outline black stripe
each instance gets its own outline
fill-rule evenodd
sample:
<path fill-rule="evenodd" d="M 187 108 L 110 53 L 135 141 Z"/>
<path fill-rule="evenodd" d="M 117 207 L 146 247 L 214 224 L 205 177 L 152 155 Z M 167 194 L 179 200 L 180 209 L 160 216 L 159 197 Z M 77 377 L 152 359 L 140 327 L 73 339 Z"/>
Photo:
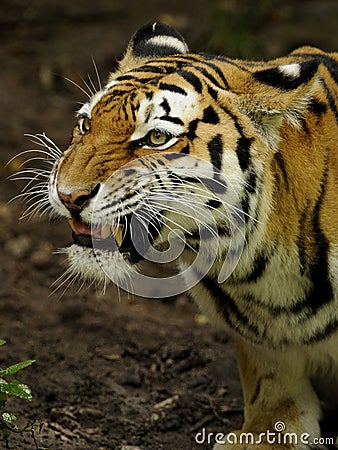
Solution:
<path fill-rule="evenodd" d="M 236 151 L 238 158 L 240 167 L 242 171 L 246 171 L 249 167 L 251 162 L 250 148 L 251 144 L 254 140 L 254 138 L 249 138 L 242 134 L 242 128 L 237 124 L 236 128 L 239 130 L 240 129 L 241 136 L 239 138 L 237 142 L 237 146 Z"/>
<path fill-rule="evenodd" d="M 197 93 L 201 93 L 202 91 L 202 84 L 198 77 L 196 75 L 189 71 L 185 70 L 181 70 L 179 73 L 180 76 L 186 81 L 193 86 Z"/>
<path fill-rule="evenodd" d="M 187 92 L 179 86 L 162 82 L 159 84 L 159 88 L 163 90 L 165 90 L 176 93 L 186 96 L 187 94 Z"/>
<path fill-rule="evenodd" d="M 322 82 L 325 90 L 326 96 L 328 100 L 330 108 L 335 115 L 337 124 L 338 124 L 338 110 L 335 101 L 335 99 L 327 85 L 324 81 Z"/>
<path fill-rule="evenodd" d="M 314 313 L 323 306 L 333 301 L 333 291 L 329 276 L 329 265 L 328 261 L 329 243 L 321 227 L 320 220 L 320 212 L 325 196 L 328 175 L 328 171 L 326 168 L 321 184 L 321 191 L 313 211 L 312 218 L 312 222 L 313 234 L 316 248 L 315 249 L 316 258 L 309 271 L 309 273 L 312 283 L 312 287 L 307 297 L 310 306 Z"/>
<path fill-rule="evenodd" d="M 318 69 L 319 61 L 315 59 L 311 59 L 311 60 L 300 63 L 300 72 L 298 76 L 294 77 L 286 74 L 280 71 L 279 67 L 275 67 L 262 70 L 253 73 L 253 78 L 259 82 L 276 88 L 281 89 L 286 91 L 296 89 L 301 85 L 309 81 L 313 78 L 315 74 Z"/>
<path fill-rule="evenodd" d="M 256 192 L 257 183 L 257 179 L 256 175 L 253 171 L 249 173 L 249 175 L 246 181 L 245 194 L 242 200 L 241 201 L 241 208 L 243 212 L 244 216 L 244 220 L 247 224 L 250 218 L 249 213 L 249 206 L 250 194 L 252 194 Z M 247 235 L 247 242 L 249 238 Z"/>
<path fill-rule="evenodd" d="M 132 104 L 130 108 L 134 124 L 135 122 L 136 124 L 136 113 L 135 109 L 136 109 Z M 127 112 L 126 110 L 126 114 L 127 116 Z M 137 107 L 139 106 L 138 104 Z"/>
<path fill-rule="evenodd" d="M 212 165 L 218 169 L 219 170 L 221 170 L 222 163 L 223 145 L 222 138 L 221 134 L 218 134 L 212 138 L 208 143 L 208 150 L 209 152 Z"/>
<path fill-rule="evenodd" d="M 310 100 L 310 102 L 308 107 L 309 111 L 313 113 L 318 119 L 320 119 L 322 115 L 326 113 L 327 109 L 327 105 L 319 100 L 314 98 Z"/>
<path fill-rule="evenodd" d="M 251 144 L 254 140 L 254 137 L 250 138 L 245 135 L 242 127 L 238 122 L 238 118 L 230 111 L 226 107 L 222 107 L 225 113 L 229 115 L 233 121 L 236 129 L 240 135 L 239 139 L 237 141 L 237 146 L 236 151 L 240 167 L 244 171 L 248 169 L 251 163 L 251 159 L 250 148 Z"/>
<path fill-rule="evenodd" d="M 148 64 L 136 68 L 132 70 L 132 72 L 141 73 L 149 73 L 162 74 L 166 73 L 163 67 L 159 66 L 156 66 L 148 63 Z M 151 80 L 150 77 L 149 80 Z"/>
<path fill-rule="evenodd" d="M 285 162 L 283 156 L 280 151 L 278 152 L 276 152 L 274 156 L 274 160 L 276 164 L 279 169 L 279 173 L 281 174 L 280 180 L 277 181 L 283 180 L 284 183 L 287 190 L 289 187 L 288 174 L 286 169 Z M 277 182 L 277 187 L 279 190 L 280 183 L 281 182 Z"/>
<path fill-rule="evenodd" d="M 292 56 L 300 57 L 305 58 L 311 58 L 311 59 L 321 63 L 327 68 L 331 76 L 337 85 L 338 83 L 338 62 L 333 58 L 326 54 L 310 53 L 292 53 Z"/>
<path fill-rule="evenodd" d="M 210 86 L 208 86 L 208 92 L 210 96 L 211 96 L 214 101 L 217 101 L 218 97 L 218 94 L 216 90 Z"/>
<path fill-rule="evenodd" d="M 200 121 L 199 119 L 195 119 L 191 121 L 188 128 L 188 132 L 186 134 L 187 138 L 191 141 L 193 141 L 196 137 L 196 133 L 197 127 Z"/>
<path fill-rule="evenodd" d="M 189 154 L 190 152 L 190 146 L 188 143 L 180 152 L 180 153 Z"/>
<path fill-rule="evenodd" d="M 217 81 L 215 77 L 208 72 L 204 67 L 196 66 L 194 66 L 194 69 L 200 72 L 204 77 L 208 79 L 208 81 L 217 87 L 221 89 L 224 89 L 224 86 L 223 86 Z"/>
<path fill-rule="evenodd" d="M 167 99 L 164 98 L 160 104 L 160 105 L 167 115 L 169 115 L 171 111 L 171 108 L 167 100 Z"/>
<path fill-rule="evenodd" d="M 251 194 L 256 192 L 257 182 L 257 177 L 255 172 L 251 171 L 249 174 L 249 176 L 247 177 L 245 190 L 246 192 Z"/>
<path fill-rule="evenodd" d="M 121 106 L 122 111 L 124 115 L 124 120 L 128 121 L 128 116 L 126 106 L 124 102 Z"/>
<path fill-rule="evenodd" d="M 222 71 L 219 67 L 212 63 L 208 61 L 206 61 L 202 62 L 215 71 L 219 78 L 222 80 L 223 84 L 221 87 L 223 89 L 227 89 L 229 88 L 229 84 Z"/>
<path fill-rule="evenodd" d="M 118 82 L 133 80 L 135 77 L 132 75 L 122 75 L 118 77 L 114 80 Z"/>
<path fill-rule="evenodd" d="M 178 153 L 168 153 L 162 156 L 169 161 L 177 159 L 185 156 L 184 154 Z"/>
<path fill-rule="evenodd" d="M 258 299 L 252 294 L 247 294 L 242 297 L 248 303 L 256 306 L 273 316 L 278 316 L 284 314 L 290 315 L 292 314 L 298 316 L 298 318 L 307 319 L 313 317 L 313 312 L 309 308 L 308 304 L 307 299 L 299 301 L 295 304 L 289 305 L 273 305 L 273 298 L 269 303 L 265 303 Z"/>
<path fill-rule="evenodd" d="M 309 207 L 309 201 L 307 201 L 307 204 L 304 210 L 300 216 L 299 223 L 299 230 L 300 232 L 297 241 L 298 254 L 300 265 L 300 272 L 303 277 L 308 268 L 307 259 L 307 252 L 306 250 L 308 246 L 308 231 L 306 227 L 307 218 Z"/>
<path fill-rule="evenodd" d="M 229 325 L 231 327 L 240 334 L 246 337 L 250 336 L 251 342 L 261 342 L 263 337 L 257 326 L 251 323 L 246 315 L 239 310 L 233 298 L 224 291 L 221 288 L 216 281 L 207 276 L 205 276 L 200 282 L 210 294 L 215 302 L 216 307 L 218 311 Z"/>
<path fill-rule="evenodd" d="M 254 258 L 253 267 L 250 273 L 243 279 L 240 281 L 249 282 L 256 282 L 263 274 L 269 261 L 269 259 L 266 255 L 262 254 L 259 254 Z"/>
<path fill-rule="evenodd" d="M 219 117 L 218 115 L 212 106 L 208 106 L 208 107 L 204 109 L 203 115 L 202 122 L 212 124 L 218 124 L 219 122 Z"/>
<path fill-rule="evenodd" d="M 160 57 L 174 54 L 179 53 L 179 50 L 175 47 L 167 45 L 158 45 L 147 42 L 146 41 L 145 45 L 139 46 L 139 50 L 136 54 L 135 52 L 133 53 L 137 56 L 146 57 L 153 57 L 160 56 Z"/>
<path fill-rule="evenodd" d="M 312 133 L 311 132 L 309 128 L 307 123 L 307 119 L 305 117 L 301 117 L 299 121 L 300 121 L 302 129 L 303 129 L 304 133 L 308 136 Z"/>
<path fill-rule="evenodd" d="M 166 121 L 180 125 L 184 125 L 184 123 L 181 119 L 177 117 L 166 116 L 162 116 L 158 119 Z"/>
<path fill-rule="evenodd" d="M 304 344 L 308 345 L 316 343 L 327 339 L 337 332 L 338 326 L 338 319 L 334 318 L 332 318 L 329 322 L 325 324 L 324 328 L 317 330 L 316 331 L 311 337 L 306 340 L 303 341 Z"/>
<path fill-rule="evenodd" d="M 205 204 L 205 206 L 211 209 L 217 209 L 221 207 L 223 203 L 218 200 L 213 199 L 209 199 Z"/>
<path fill-rule="evenodd" d="M 241 201 L 241 209 L 244 215 L 244 219 L 247 224 L 249 220 L 249 196 L 246 192 L 245 195 L 243 199 Z"/>

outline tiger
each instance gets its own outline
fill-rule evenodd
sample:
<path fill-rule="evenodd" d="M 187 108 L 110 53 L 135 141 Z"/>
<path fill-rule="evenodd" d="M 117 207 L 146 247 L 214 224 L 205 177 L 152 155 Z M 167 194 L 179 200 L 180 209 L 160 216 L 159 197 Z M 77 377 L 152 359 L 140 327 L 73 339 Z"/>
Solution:
<path fill-rule="evenodd" d="M 187 267 L 194 266 L 188 277 L 189 292 L 211 324 L 226 329 L 235 342 L 244 401 L 244 425 L 213 443 L 215 450 L 274 449 L 304 449 L 326 448 L 322 440 L 321 421 L 338 407 L 338 53 L 330 53 L 308 46 L 298 48 L 287 56 L 267 61 L 248 61 L 201 53 L 190 53 L 186 42 L 179 32 L 163 22 L 145 24 L 133 35 L 117 68 L 110 74 L 106 84 L 91 96 L 79 109 L 70 144 L 62 154 L 57 155 L 48 179 L 48 200 L 54 214 L 68 220 L 74 241 L 66 250 L 71 273 L 89 280 L 105 281 L 111 276 L 118 285 L 141 271 L 145 253 L 138 248 L 143 241 L 158 253 L 169 251 L 170 234 L 176 229 L 184 246 L 174 263 L 184 277 Z M 131 215 L 139 219 L 133 234 Z M 225 259 L 230 266 L 220 278 Z M 272 441 L 267 434 L 269 430 L 279 437 Z M 210 232 L 202 239 L 203 230 Z"/>

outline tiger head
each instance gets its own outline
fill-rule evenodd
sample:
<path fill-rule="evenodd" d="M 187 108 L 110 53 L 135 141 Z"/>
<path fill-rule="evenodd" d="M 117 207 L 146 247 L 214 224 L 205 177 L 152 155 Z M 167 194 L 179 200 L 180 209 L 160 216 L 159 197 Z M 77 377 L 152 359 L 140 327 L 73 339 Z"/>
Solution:
<path fill-rule="evenodd" d="M 310 61 L 289 63 L 286 59 L 271 63 L 250 63 L 201 54 L 190 54 L 182 35 L 160 22 L 143 26 L 133 37 L 117 70 L 111 74 L 106 85 L 81 107 L 77 114 L 77 121 L 69 147 L 54 165 L 49 182 L 49 200 L 55 212 L 69 221 L 73 233 L 74 243 L 67 251 L 72 270 L 87 278 L 102 280 L 106 278 L 102 265 L 112 268 L 116 282 L 129 278 L 132 268 L 144 257 L 134 241 L 148 241 L 156 249 L 167 250 L 169 233 L 175 229 L 186 238 L 186 260 L 194 257 L 188 253 L 199 249 L 194 240 L 197 222 L 207 228 L 212 221 L 216 232 L 222 234 L 222 242 L 213 253 L 220 259 L 229 245 L 229 219 L 234 233 L 243 237 L 249 229 L 264 227 L 264 218 L 268 213 L 269 198 L 263 208 L 258 193 L 269 196 L 260 187 L 269 182 L 269 175 L 265 170 L 278 147 L 281 133 L 295 128 L 318 83 L 317 63 Z M 198 209 L 199 217 L 193 221 L 192 215 Z M 227 206 L 234 213 L 230 221 Z M 242 247 L 239 243 L 234 252 L 238 254 Z"/>

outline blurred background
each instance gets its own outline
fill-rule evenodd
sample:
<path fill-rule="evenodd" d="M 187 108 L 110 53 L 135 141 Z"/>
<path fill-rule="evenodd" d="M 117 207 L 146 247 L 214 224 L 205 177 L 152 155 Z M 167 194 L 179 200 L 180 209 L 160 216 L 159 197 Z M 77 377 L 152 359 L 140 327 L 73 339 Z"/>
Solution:
<path fill-rule="evenodd" d="M 22 135 L 27 132 L 45 131 L 60 144 L 67 142 L 73 110 L 77 108 L 72 102 L 84 100 L 81 92 L 75 89 L 64 77 L 83 85 L 81 80 L 94 72 L 91 57 L 95 60 L 103 81 L 121 56 L 130 37 L 138 27 L 149 21 L 161 20 L 176 27 L 184 36 L 192 51 L 218 53 L 240 58 L 270 58 L 282 55 L 303 43 L 318 46 L 328 51 L 337 49 L 338 0 L 255 0 L 171 0 L 166 2 L 155 0 L 98 0 L 94 2 L 89 0 L 70 1 L 66 0 L 2 0 L 0 5 L 1 69 L 0 100 L 3 119 L 0 124 L 2 140 L 0 152 L 6 152 L 6 146 L 10 146 L 14 153 L 23 148 Z"/>
<path fill-rule="evenodd" d="M 57 248 L 68 245 L 71 239 L 68 226 L 63 223 L 49 224 L 48 217 L 19 221 L 24 208 L 20 202 L 7 202 L 20 192 L 21 184 L 8 181 L 7 177 L 16 171 L 24 157 L 8 162 L 15 154 L 33 147 L 30 139 L 24 135 L 44 132 L 64 150 L 69 140 L 76 110 L 86 97 L 69 79 L 86 89 L 84 80 L 98 84 L 92 59 L 96 63 L 103 83 L 121 56 L 132 34 L 144 23 L 159 20 L 176 27 L 183 35 L 192 51 L 224 54 L 233 58 L 264 59 L 280 56 L 303 44 L 318 46 L 327 51 L 338 51 L 338 0 L 332 0 L 131 0 L 1 0 L 0 5 L 0 267 L 0 338 L 8 342 L 0 351 L 0 367 L 26 359 L 38 359 L 36 365 L 26 369 L 22 377 L 32 388 L 33 402 L 12 405 L 27 419 L 37 419 L 41 427 L 35 430 L 36 441 L 46 448 L 67 450 L 82 449 L 123 449 L 128 444 L 134 449 L 168 450 L 207 449 L 208 445 L 195 445 L 193 434 L 205 425 L 209 431 L 229 431 L 240 426 L 242 419 L 242 402 L 233 346 L 226 336 L 209 326 L 185 296 L 167 301 L 135 299 L 132 303 L 113 289 L 103 296 L 92 289 L 77 292 L 77 287 L 49 297 L 52 283 L 66 270 L 63 256 L 53 254 Z M 13 449 L 35 449 L 30 434 L 14 438 Z"/>

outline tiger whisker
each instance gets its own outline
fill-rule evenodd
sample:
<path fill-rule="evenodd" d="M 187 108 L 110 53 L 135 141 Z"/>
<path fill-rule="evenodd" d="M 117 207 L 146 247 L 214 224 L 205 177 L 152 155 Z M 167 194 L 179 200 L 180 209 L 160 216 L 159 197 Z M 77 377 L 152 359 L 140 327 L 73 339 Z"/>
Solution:
<path fill-rule="evenodd" d="M 192 216 L 174 208 L 171 208 L 167 206 L 169 205 L 158 203 L 154 206 L 157 206 L 161 208 L 174 213 L 178 215 L 192 219 L 201 225 L 207 230 L 216 238 L 218 237 L 218 236 L 217 232 L 210 227 L 210 225 L 199 219 L 196 216 L 192 217 Z M 191 235 L 192 233 L 185 229 L 174 221 L 173 219 L 169 218 L 167 219 L 171 221 L 171 222 L 183 229 L 186 233 Z"/>
<path fill-rule="evenodd" d="M 241 228 L 235 223 L 230 219 L 229 215 L 225 214 L 221 212 L 217 209 L 208 207 L 210 208 L 207 209 L 213 209 L 219 214 L 225 218 L 226 223 L 228 223 L 233 227 L 239 231 L 242 237 L 246 240 L 246 238 L 245 234 Z M 193 211 L 199 210 L 200 214 L 204 215 L 205 213 L 205 209 L 197 205 L 196 202 L 189 202 L 189 201 L 186 195 L 181 199 L 184 200 L 184 205 L 190 205 Z M 210 233 L 214 235 L 214 237 L 217 237 L 217 233 L 214 229 L 209 227 L 205 222 L 201 221 L 200 222 Z M 183 215 L 182 211 L 173 211 L 178 214 Z M 167 203 L 166 205 L 162 205 L 164 209 L 168 209 Z M 190 215 L 186 215 L 186 217 L 190 218 L 191 216 Z M 167 200 L 167 198 L 164 199 Z"/>
<path fill-rule="evenodd" d="M 95 87 L 93 92 L 93 90 L 86 80 L 84 79 L 82 79 L 82 83 L 83 82 L 90 93 L 91 95 L 91 97 L 95 95 Z M 89 75 L 87 73 L 88 78 L 90 79 Z"/>
<path fill-rule="evenodd" d="M 76 87 L 82 92 L 90 99 L 93 96 L 91 95 L 77 83 L 70 79 L 70 78 L 63 76 L 64 79 L 72 84 Z"/>
<path fill-rule="evenodd" d="M 97 66 L 93 57 L 91 57 L 94 68 L 98 84 L 99 88 L 99 90 L 102 90 L 102 85 L 101 80 Z"/>
<path fill-rule="evenodd" d="M 30 137 L 33 139 L 32 142 L 42 146 L 53 150 L 57 152 L 61 155 L 62 155 L 62 151 L 52 139 L 44 133 L 40 133 L 32 134 L 26 133 L 25 135 L 26 137 Z"/>
<path fill-rule="evenodd" d="M 39 196 L 43 195 L 46 199 L 47 201 L 48 197 L 48 193 L 47 189 L 44 191 L 40 190 L 28 192 L 22 192 L 14 197 L 8 201 L 9 204 L 18 199 L 23 198 L 28 200 L 32 200 L 35 196 Z"/>
<path fill-rule="evenodd" d="M 181 235 L 177 233 L 177 231 L 168 224 L 168 221 L 171 222 L 178 228 L 184 229 L 181 225 L 176 223 L 172 220 L 171 219 L 163 218 L 162 216 L 157 218 L 157 220 L 169 229 L 176 237 L 187 245 L 192 251 L 196 253 L 196 250 L 188 243 L 183 239 Z M 149 211 L 155 213 L 157 216 L 159 211 L 152 207 L 153 206 L 149 204 L 147 205 L 149 210 Z M 156 228 L 156 229 L 159 235 L 161 231 Z M 192 234 L 188 231 L 185 231 L 189 234 Z"/>
<path fill-rule="evenodd" d="M 225 206 L 230 210 L 236 212 L 236 216 L 241 220 L 243 215 L 249 218 L 258 223 L 260 223 L 256 218 L 245 212 L 240 208 L 227 202 L 223 199 L 221 199 L 221 203 Z M 217 196 L 210 197 L 210 193 L 206 191 L 199 188 L 200 191 L 205 194 L 205 196 L 192 192 L 186 190 L 182 191 L 184 195 L 188 195 L 195 196 L 198 198 L 203 198 L 206 200 L 220 200 Z M 168 183 L 167 187 L 164 183 L 161 187 L 156 186 L 151 190 L 156 191 L 156 188 L 160 192 L 162 192 L 164 188 L 171 189 L 174 187 Z M 190 185 L 198 190 L 198 186 L 192 184 Z M 171 190 L 169 194 L 172 198 L 174 195 Z M 188 184 L 187 186 L 181 185 L 185 188 L 188 188 Z"/>
<path fill-rule="evenodd" d="M 52 208 L 51 207 L 48 200 L 43 198 L 35 202 L 26 209 L 20 218 L 20 220 L 25 219 L 23 218 L 31 217 L 36 214 L 42 209 L 46 206 L 48 207 L 44 212 L 49 211 L 47 210 Z"/>
<path fill-rule="evenodd" d="M 75 271 L 72 267 L 70 267 L 53 283 L 52 283 L 51 287 L 56 286 L 49 295 L 49 297 L 53 295 L 58 291 L 68 282 L 64 290 L 63 290 L 58 298 L 58 300 L 60 300 L 66 292 L 80 277 L 81 276 L 77 273 Z"/>
<path fill-rule="evenodd" d="M 94 94 L 98 92 L 98 89 L 97 88 L 93 82 L 92 78 L 91 78 L 90 74 L 87 74 L 88 79 L 91 86 L 93 88 L 92 91 Z"/>

